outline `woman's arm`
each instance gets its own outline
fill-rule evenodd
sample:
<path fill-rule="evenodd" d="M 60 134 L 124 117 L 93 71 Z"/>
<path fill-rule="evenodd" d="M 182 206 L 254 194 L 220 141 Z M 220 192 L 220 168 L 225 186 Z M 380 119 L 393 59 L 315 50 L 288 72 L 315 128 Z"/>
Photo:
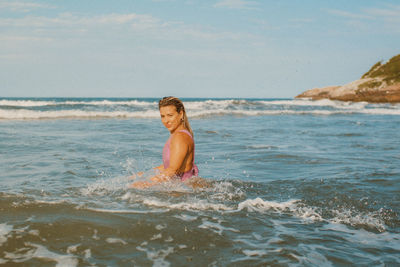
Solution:
<path fill-rule="evenodd" d="M 130 180 L 136 179 L 137 177 L 141 177 L 144 173 L 145 172 L 141 171 L 137 173 L 135 173 L 128 178 Z M 152 168 L 155 170 L 159 170 L 157 171 L 162 172 L 164 169 L 164 165 L 163 164 L 156 167 Z"/>
<path fill-rule="evenodd" d="M 164 165 L 162 164 L 158 166 L 153 168 L 154 169 L 160 170 L 160 171 L 164 170 Z"/>

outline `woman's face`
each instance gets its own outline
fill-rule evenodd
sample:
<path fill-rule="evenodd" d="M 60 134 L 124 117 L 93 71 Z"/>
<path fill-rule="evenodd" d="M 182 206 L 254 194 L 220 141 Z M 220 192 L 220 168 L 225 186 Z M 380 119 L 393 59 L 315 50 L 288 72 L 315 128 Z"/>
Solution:
<path fill-rule="evenodd" d="M 171 105 L 167 106 L 160 107 L 160 110 L 161 120 L 165 127 L 172 133 L 181 125 L 181 120 L 183 117 L 183 112 L 182 110 L 179 114 L 177 111 L 175 106 Z"/>

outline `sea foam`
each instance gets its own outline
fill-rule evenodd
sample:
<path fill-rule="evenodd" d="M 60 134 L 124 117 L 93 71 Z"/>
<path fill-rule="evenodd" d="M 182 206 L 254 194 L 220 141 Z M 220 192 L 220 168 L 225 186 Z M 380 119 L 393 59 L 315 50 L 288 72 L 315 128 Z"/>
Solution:
<path fill-rule="evenodd" d="M 7 235 L 13 230 L 13 226 L 11 225 L 9 225 L 5 223 L 1 224 L 0 225 L 0 246 L 7 241 Z"/>
<path fill-rule="evenodd" d="M 325 212 L 322 208 L 307 205 L 298 199 L 290 200 L 282 202 L 266 201 L 260 198 L 248 199 L 238 204 L 238 211 L 245 210 L 251 212 L 256 212 L 263 213 L 267 212 L 286 213 L 291 214 L 296 217 L 305 220 L 305 222 L 312 222 L 321 221 L 331 223 L 350 225 L 356 227 L 363 227 L 372 228 L 380 232 L 386 231 L 386 226 L 383 219 L 379 216 L 379 212 L 369 212 L 357 211 L 346 209 L 337 210 L 333 209 Z"/>
<path fill-rule="evenodd" d="M 12 262 L 18 263 L 25 262 L 33 258 L 44 259 L 47 261 L 52 261 L 56 262 L 56 267 L 72 267 L 78 265 L 78 259 L 72 255 L 66 255 L 55 253 L 50 251 L 44 246 L 28 242 L 25 242 L 25 246 L 30 247 L 32 249 L 22 252 L 22 251 L 18 253 L 6 252 L 4 258 Z"/>

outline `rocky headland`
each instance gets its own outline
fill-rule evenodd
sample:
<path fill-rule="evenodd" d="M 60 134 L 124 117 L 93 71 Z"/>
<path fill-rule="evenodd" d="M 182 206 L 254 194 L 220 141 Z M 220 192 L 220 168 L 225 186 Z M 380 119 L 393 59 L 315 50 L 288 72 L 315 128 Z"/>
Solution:
<path fill-rule="evenodd" d="M 400 54 L 395 56 L 385 63 L 379 62 L 372 66 L 370 70 L 366 73 L 358 80 L 349 83 L 342 86 L 331 86 L 327 87 L 310 89 L 295 97 L 298 98 L 309 98 L 314 100 L 325 99 L 344 101 L 353 101 L 358 102 L 362 101 L 374 103 L 400 103 Z"/>

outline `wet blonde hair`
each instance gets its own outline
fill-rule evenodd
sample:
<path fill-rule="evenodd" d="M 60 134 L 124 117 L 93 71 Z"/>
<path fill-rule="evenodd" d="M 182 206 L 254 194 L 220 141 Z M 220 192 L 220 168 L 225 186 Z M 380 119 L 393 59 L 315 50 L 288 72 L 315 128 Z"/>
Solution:
<path fill-rule="evenodd" d="M 178 98 L 171 96 L 170 96 L 162 98 L 159 102 L 159 110 L 161 107 L 170 106 L 175 106 L 177 112 L 180 113 L 181 111 L 183 112 L 183 116 L 182 121 L 184 127 L 189 131 L 193 138 L 194 136 L 194 135 L 188 120 L 184 106 L 182 101 Z"/>

